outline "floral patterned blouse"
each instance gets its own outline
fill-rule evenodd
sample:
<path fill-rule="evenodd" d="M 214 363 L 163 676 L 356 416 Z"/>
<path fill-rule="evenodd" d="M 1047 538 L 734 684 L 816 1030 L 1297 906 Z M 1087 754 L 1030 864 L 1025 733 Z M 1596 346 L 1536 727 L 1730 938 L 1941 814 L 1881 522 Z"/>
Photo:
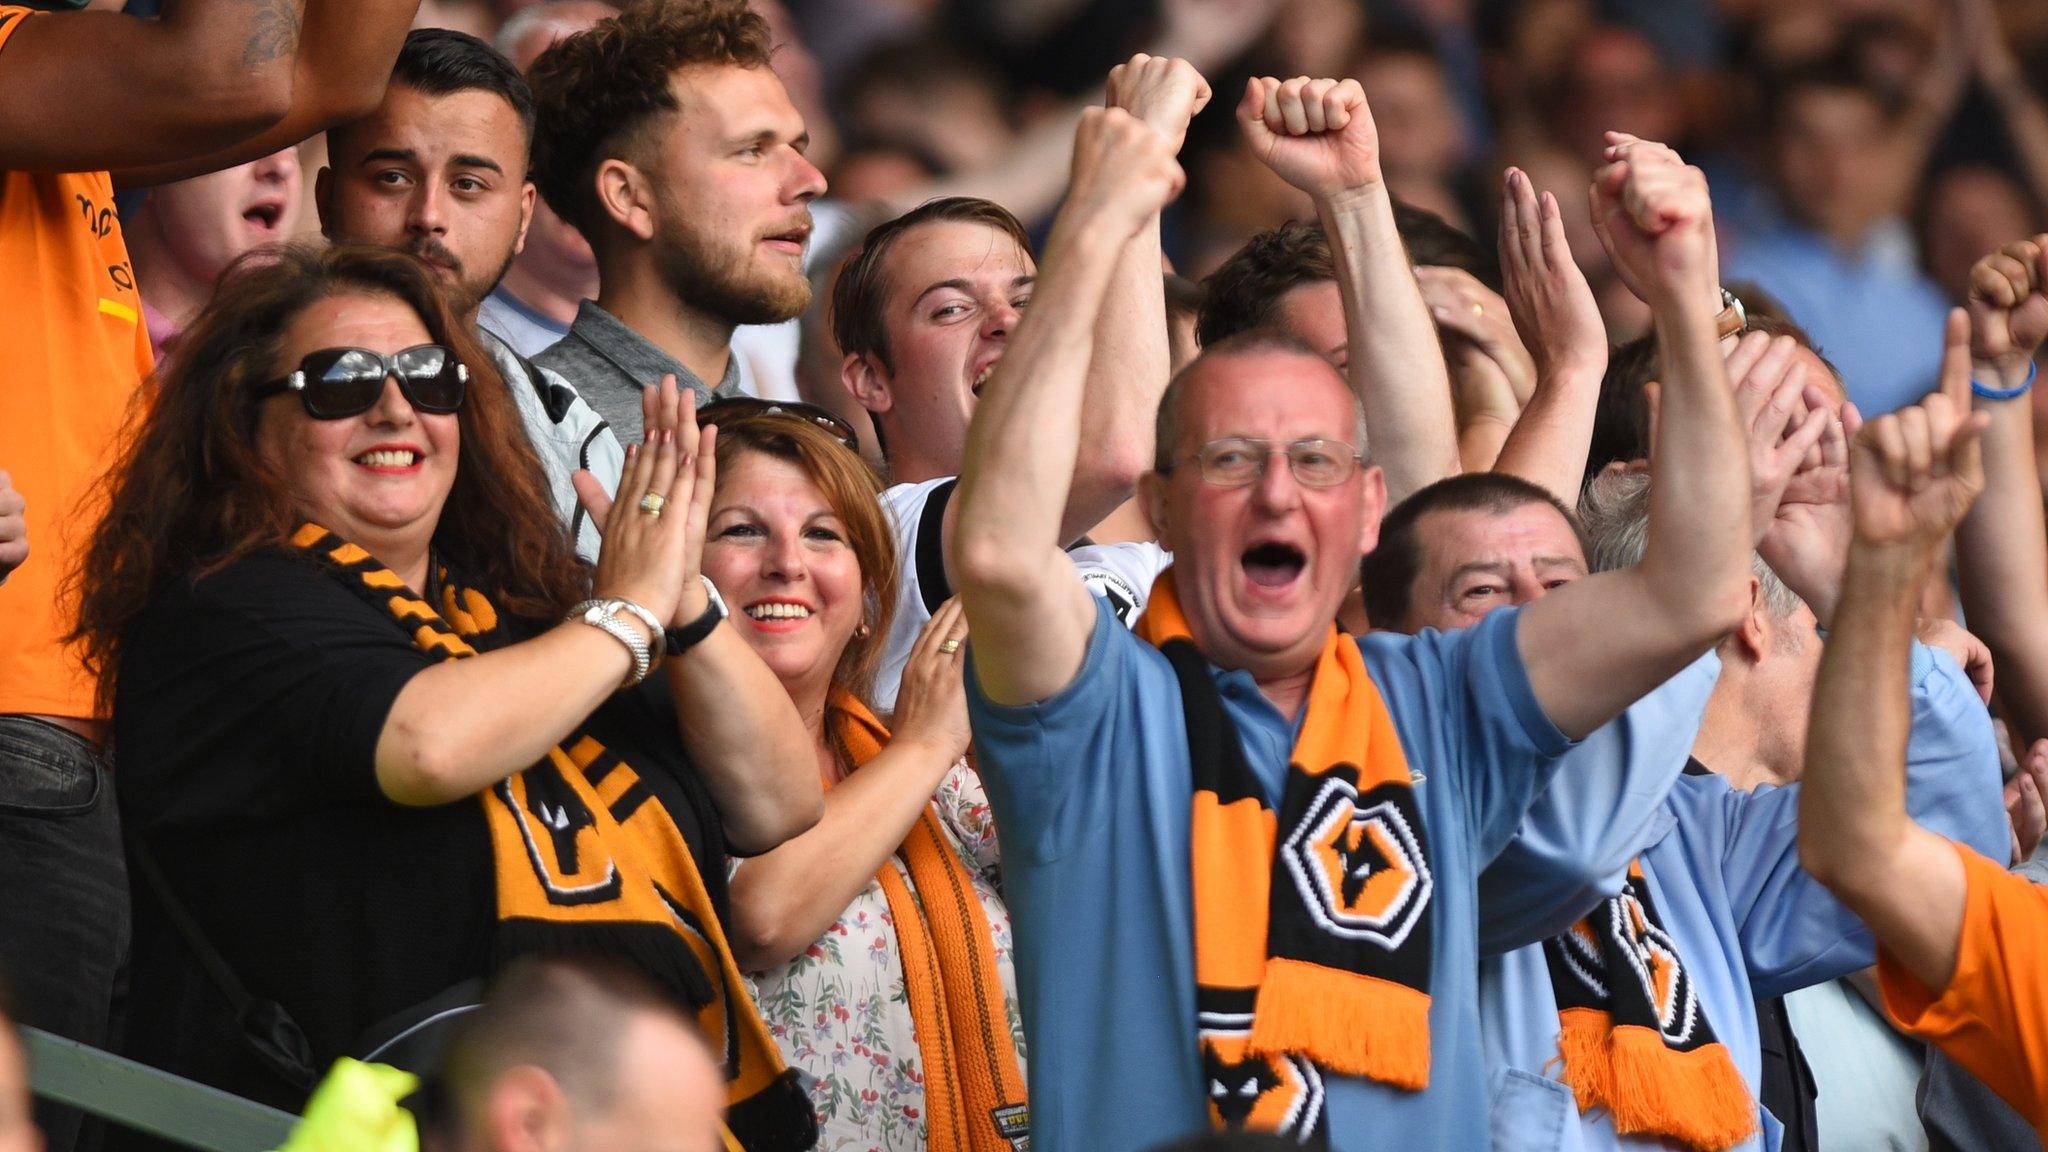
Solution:
<path fill-rule="evenodd" d="M 880 883 L 872 879 L 837 920 L 806 952 L 776 970 L 750 974 L 757 1004 L 789 1065 L 805 1074 L 821 1126 L 817 1152 L 904 1152 L 926 1148 L 923 1068 L 907 997 L 893 919 Z M 995 824 L 979 777 L 963 758 L 943 779 L 932 801 L 950 843 L 967 868 L 991 927 L 1011 1033 L 1023 1068 L 1023 1035 L 1016 994 L 1010 921 L 1001 893 Z M 890 860 L 908 882 L 908 869 L 893 855 Z"/>

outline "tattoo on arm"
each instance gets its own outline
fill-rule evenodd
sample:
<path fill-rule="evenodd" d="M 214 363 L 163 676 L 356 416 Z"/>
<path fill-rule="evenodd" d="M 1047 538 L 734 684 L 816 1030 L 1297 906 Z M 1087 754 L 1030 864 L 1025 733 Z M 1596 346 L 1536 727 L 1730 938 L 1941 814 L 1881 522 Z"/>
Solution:
<path fill-rule="evenodd" d="M 253 66 L 292 56 L 297 52 L 302 22 L 303 0 L 245 0 L 255 8 L 251 19 L 252 31 L 245 45 L 242 62 L 246 66 Z"/>

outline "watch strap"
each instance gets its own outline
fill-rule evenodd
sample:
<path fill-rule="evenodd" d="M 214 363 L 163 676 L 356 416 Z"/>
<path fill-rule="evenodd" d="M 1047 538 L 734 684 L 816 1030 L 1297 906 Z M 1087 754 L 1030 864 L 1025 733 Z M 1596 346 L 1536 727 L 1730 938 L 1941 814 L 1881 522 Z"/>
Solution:
<path fill-rule="evenodd" d="M 711 580 L 700 575 L 707 592 L 707 606 L 697 618 L 683 625 L 666 629 L 664 635 L 668 655 L 679 655 L 702 642 L 729 613 L 722 597 Z"/>

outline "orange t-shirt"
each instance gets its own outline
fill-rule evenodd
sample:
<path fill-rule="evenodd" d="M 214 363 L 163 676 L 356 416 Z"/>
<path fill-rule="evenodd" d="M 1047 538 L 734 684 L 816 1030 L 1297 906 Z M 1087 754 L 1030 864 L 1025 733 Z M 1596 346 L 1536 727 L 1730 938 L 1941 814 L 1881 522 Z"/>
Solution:
<path fill-rule="evenodd" d="M 58 603 L 59 586 L 97 520 L 80 500 L 111 457 L 129 401 L 153 367 L 134 277 L 115 212 L 111 178 L 107 172 L 42 174 L 0 170 L 0 465 L 26 500 L 31 556 L 0 587 L 0 712 L 93 718 L 93 684 L 58 638 L 69 629 L 71 611 Z M 7 66 L 5 44 L 28 19 L 40 18 L 21 6 L 0 4 L 0 69 Z"/>
<path fill-rule="evenodd" d="M 1936 1045 L 2015 1108 L 2048 1144 L 2048 965 L 2048 891 L 2012 874 L 1966 847 L 1955 845 L 1967 877 L 1967 899 L 1955 974 L 1939 998 L 1880 949 L 1879 974 L 1887 1011 L 1902 1029 Z"/>

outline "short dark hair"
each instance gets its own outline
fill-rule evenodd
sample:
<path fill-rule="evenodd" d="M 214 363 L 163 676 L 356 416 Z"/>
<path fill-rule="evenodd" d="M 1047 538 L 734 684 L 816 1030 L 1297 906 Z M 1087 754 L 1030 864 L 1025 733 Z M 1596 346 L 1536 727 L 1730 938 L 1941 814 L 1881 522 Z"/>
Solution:
<path fill-rule="evenodd" d="M 531 87 L 513 63 L 490 44 L 474 36 L 450 29 L 426 28 L 411 31 L 403 41 L 390 81 L 429 95 L 444 95 L 473 90 L 487 91 L 504 99 L 517 113 L 530 144 L 535 126 L 535 104 Z"/>
<path fill-rule="evenodd" d="M 1336 280 L 1336 269 L 1327 239 L 1317 222 L 1294 220 L 1257 234 L 1202 282 L 1204 297 L 1197 321 L 1197 341 L 1205 346 L 1271 323 L 1280 301 L 1288 292 L 1303 285 Z M 1396 225 L 1413 265 L 1461 268 L 1497 292 L 1502 288 L 1498 262 L 1482 244 L 1432 212 L 1395 200 Z"/>
<path fill-rule="evenodd" d="M 606 216 L 596 196 L 595 174 L 602 161 L 618 156 L 652 122 L 681 110 L 669 81 L 677 70 L 696 64 L 768 68 L 772 44 L 767 23 L 742 0 L 647 0 L 585 31 L 559 40 L 533 62 L 529 74 L 538 110 L 533 149 L 533 176 L 548 206 L 597 246 Z"/>
<path fill-rule="evenodd" d="M 1205 348 L 1243 333 L 1268 326 L 1281 298 L 1298 286 L 1334 280 L 1336 273 L 1328 242 L 1318 224 L 1296 220 L 1259 233 L 1201 282 L 1204 296 L 1197 318 L 1197 340 Z"/>
<path fill-rule="evenodd" d="M 1570 524 L 1583 552 L 1587 544 L 1576 517 L 1550 491 L 1523 479 L 1506 473 L 1478 472 L 1453 476 L 1420 489 L 1392 509 L 1381 521 L 1378 544 L 1361 562 L 1363 602 L 1368 620 L 1375 629 L 1401 630 L 1412 609 L 1413 585 L 1422 568 L 1423 542 L 1420 527 L 1425 517 L 1434 512 L 1481 511 L 1502 515 L 1535 503 L 1553 507 Z"/>
<path fill-rule="evenodd" d="M 1455 268 L 1467 272 L 1498 294 L 1504 288 L 1498 258 L 1479 240 L 1454 226 L 1437 213 L 1396 200 L 1394 206 L 1396 226 L 1414 266 Z"/>
<path fill-rule="evenodd" d="M 1612 349 L 1596 406 L 1595 423 L 1589 446 L 1586 477 L 1587 481 L 1609 464 L 1647 458 L 1650 447 L 1649 413 L 1643 387 L 1656 375 L 1660 350 L 1654 329 Z M 1741 333 L 1761 332 L 1771 336 L 1790 336 L 1796 343 L 1810 351 L 1829 369 L 1838 388 L 1844 384 L 1840 371 L 1805 329 L 1786 316 L 1779 302 L 1754 285 L 1730 283 L 1729 290 L 1745 304 L 1746 321 Z"/>
<path fill-rule="evenodd" d="M 485 1004 L 461 1017 L 452 1028 L 426 1096 L 430 1124 L 442 1135 L 454 1137 L 484 1100 L 493 1083 L 509 1069 L 529 1064 L 545 1069 L 579 1113 L 604 1113 L 615 1099 L 620 1048 L 633 1018 L 648 1014 L 666 1017 L 695 1033 L 695 1026 L 679 1004 L 664 994 L 639 971 L 613 959 L 599 957 L 541 958 L 528 956 L 510 962 L 492 982 Z"/>
<path fill-rule="evenodd" d="M 889 288 L 884 269 L 890 249 L 910 230 L 929 223 L 962 222 L 984 225 L 1010 237 L 1028 254 L 1032 251 L 1028 233 L 1013 213 L 991 201 L 970 197 L 949 197 L 932 200 L 872 228 L 857 249 L 841 267 L 833 285 L 831 313 L 834 334 L 842 355 L 871 355 L 888 369 L 890 353 L 883 309 Z"/>

